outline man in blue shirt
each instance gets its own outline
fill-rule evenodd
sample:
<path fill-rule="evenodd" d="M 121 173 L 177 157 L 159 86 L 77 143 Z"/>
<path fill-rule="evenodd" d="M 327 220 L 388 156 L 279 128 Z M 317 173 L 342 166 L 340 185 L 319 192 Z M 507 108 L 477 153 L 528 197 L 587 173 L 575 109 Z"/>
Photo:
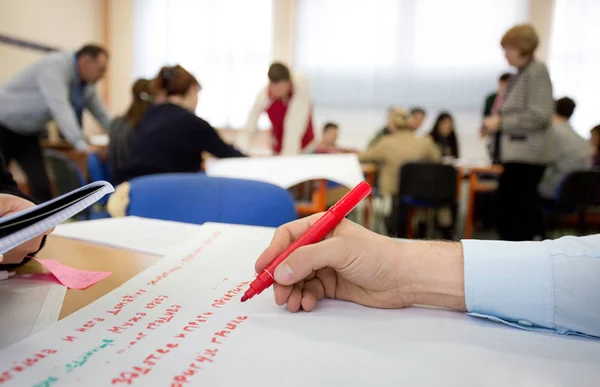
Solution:
<path fill-rule="evenodd" d="M 275 271 L 275 300 L 278 305 L 287 305 L 288 310 L 295 312 L 300 310 L 311 311 L 322 298 L 338 299 L 378 308 L 400 308 L 416 305 L 429 305 L 467 312 L 473 316 L 488 319 L 524 329 L 600 338 L 600 235 L 581 237 L 568 237 L 540 242 L 516 242 L 467 240 L 461 242 L 402 242 L 373 233 L 345 219 L 324 241 L 300 248 L 291 254 Z M 258 259 L 255 268 L 258 273 L 322 215 L 318 214 L 283 226 L 277 230 L 271 244 Z"/>
<path fill-rule="evenodd" d="M 8 164 L 13 159 L 19 163 L 27 176 L 32 196 L 41 202 L 51 199 L 48 177 L 45 170 L 39 139 L 49 121 L 55 120 L 63 137 L 79 151 L 88 151 L 93 150 L 85 140 L 82 130 L 82 117 L 84 109 L 88 109 L 105 130 L 110 125 L 110 118 L 94 86 L 105 74 L 108 61 L 108 52 L 98 45 L 86 45 L 76 52 L 67 51 L 51 53 L 14 76 L 0 87 L 0 150 Z"/>

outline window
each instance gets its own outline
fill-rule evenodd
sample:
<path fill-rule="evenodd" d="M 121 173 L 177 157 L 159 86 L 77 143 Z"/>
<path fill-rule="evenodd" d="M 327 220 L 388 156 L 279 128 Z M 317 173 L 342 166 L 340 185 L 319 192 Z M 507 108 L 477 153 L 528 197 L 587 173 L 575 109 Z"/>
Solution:
<path fill-rule="evenodd" d="M 381 108 L 394 104 L 409 106 L 422 105 L 431 108 L 458 110 L 479 111 L 485 95 L 494 89 L 498 76 L 508 69 L 499 42 L 504 32 L 513 25 L 527 20 L 529 1 L 515 0 L 380 0 L 367 2 L 362 0 L 297 0 L 295 67 L 310 77 L 316 104 L 320 106 L 340 107 Z"/>
<path fill-rule="evenodd" d="M 599 73 L 600 65 L 600 26 L 598 22 L 600 18 L 600 2 L 593 0 L 556 0 L 549 62 L 555 97 L 569 96 L 575 100 L 577 105 L 574 115 L 571 120 L 574 128 L 585 137 L 589 137 L 589 132 L 592 127 L 600 123 L 600 77 Z"/>
<path fill-rule="evenodd" d="M 256 95 L 266 82 L 266 73 L 271 60 L 272 42 L 272 0 L 229 0 L 225 1 L 203 0 L 135 0 L 134 48 L 135 72 L 136 77 L 154 77 L 162 65 L 180 64 L 193 73 L 202 85 L 197 114 L 216 127 L 239 128 L 243 126 Z"/>

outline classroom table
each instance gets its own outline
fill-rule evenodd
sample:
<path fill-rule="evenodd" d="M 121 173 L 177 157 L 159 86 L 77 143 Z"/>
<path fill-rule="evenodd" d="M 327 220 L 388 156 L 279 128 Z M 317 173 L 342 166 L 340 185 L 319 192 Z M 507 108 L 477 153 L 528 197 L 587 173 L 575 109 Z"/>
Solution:
<path fill-rule="evenodd" d="M 68 289 L 59 316 L 59 320 L 73 313 L 115 289 L 159 260 L 161 256 L 142 253 L 73 240 L 50 235 L 44 248 L 37 254 L 37 258 L 53 259 L 72 267 L 79 269 L 95 271 L 106 271 L 113 272 L 110 276 L 84 290 Z M 16 270 L 18 274 L 47 272 L 39 262 L 31 261 Z"/>
<path fill-rule="evenodd" d="M 463 179 L 467 179 L 469 183 L 469 187 L 463 237 L 465 239 L 470 239 L 473 233 L 474 213 L 475 197 L 477 193 L 484 192 L 491 192 L 497 190 L 497 181 L 481 181 L 481 175 L 490 175 L 499 176 L 503 171 L 502 165 L 457 165 L 459 183 L 458 181 L 458 198 L 460 198 L 460 188 Z"/>

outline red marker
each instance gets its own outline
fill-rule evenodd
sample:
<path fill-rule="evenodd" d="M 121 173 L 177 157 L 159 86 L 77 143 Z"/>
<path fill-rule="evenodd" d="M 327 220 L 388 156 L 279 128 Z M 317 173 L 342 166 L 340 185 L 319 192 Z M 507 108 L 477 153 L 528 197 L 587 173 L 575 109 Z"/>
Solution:
<path fill-rule="evenodd" d="M 339 224 L 360 202 L 370 194 L 371 188 L 368 183 L 363 181 L 356 186 L 334 205 L 319 219 L 297 239 L 282 253 L 270 263 L 264 269 L 250 285 L 250 287 L 241 299 L 242 303 L 258 294 L 259 294 L 274 283 L 274 273 L 276 268 L 295 250 L 303 246 L 315 243 L 321 240 Z"/>

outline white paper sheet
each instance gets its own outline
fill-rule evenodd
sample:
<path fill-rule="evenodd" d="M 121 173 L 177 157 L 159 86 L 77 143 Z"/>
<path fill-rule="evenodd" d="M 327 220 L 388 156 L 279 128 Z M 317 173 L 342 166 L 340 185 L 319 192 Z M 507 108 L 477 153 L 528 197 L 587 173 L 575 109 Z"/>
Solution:
<path fill-rule="evenodd" d="M 0 348 L 4 348 L 21 340 L 55 323 L 58 319 L 66 291 L 66 287 L 55 283 L 38 280 L 25 279 L 20 275 L 0 282 Z"/>
<path fill-rule="evenodd" d="M 192 224 L 127 216 L 129 217 L 113 218 L 61 224 L 55 230 L 53 235 L 131 250 L 163 256 L 169 253 L 173 248 L 186 242 L 197 233 L 201 226 Z"/>
<path fill-rule="evenodd" d="M 302 182 L 319 179 L 327 179 L 353 189 L 364 177 L 358 159 L 354 154 L 337 154 L 335 155 L 310 155 L 255 158 L 241 158 L 211 159 L 206 161 L 206 174 L 210 176 L 257 180 L 273 184 L 286 189 Z"/>
<path fill-rule="evenodd" d="M 379 310 L 336 301 L 322 302 L 314 312 L 291 314 L 274 304 L 270 290 L 245 303 L 238 302 L 246 287 L 243 283 L 252 279 L 255 258 L 269 242 L 273 229 L 205 224 L 194 240 L 108 295 L 33 337 L 0 352 L 0 377 L 4 377 L 5 385 L 20 386 L 50 381 L 58 385 L 106 386 L 111 385 L 172 386 L 204 385 L 215 386 L 501 386 L 597 386 L 600 379 L 600 345 L 597 341 L 528 332 L 480 320 L 455 312 L 417 308 L 402 310 Z M 24 367 L 15 372 L 15 365 Z"/>
<path fill-rule="evenodd" d="M 101 146 L 103 147 L 108 146 L 110 140 L 109 139 L 109 135 L 105 134 L 100 134 L 96 135 L 92 135 L 89 137 L 90 143 L 90 144 L 96 146 Z"/>

